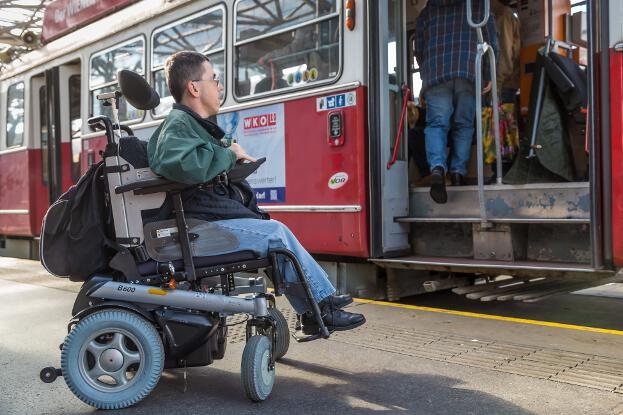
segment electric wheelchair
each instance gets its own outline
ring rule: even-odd
[[[287,288],[297,290],[306,298],[319,329],[318,333],[296,340],[305,341],[330,337],[296,257],[290,251],[279,249],[269,251],[267,257],[259,257],[252,251],[241,251],[209,256],[210,246],[229,243],[235,237],[214,224],[185,218],[181,193],[188,185],[172,182],[156,175],[148,168],[145,150],[138,157],[129,150],[142,147],[128,127],[120,125],[117,113],[120,100],[124,99],[138,109],[151,110],[159,104],[159,97],[140,75],[124,70],[118,73],[120,90],[98,95],[97,99],[112,108],[112,119],[99,115],[88,120],[91,129],[105,131],[108,143],[104,156],[103,173],[107,187],[107,198],[114,225],[114,242],[123,248],[110,261],[110,272],[93,275],[84,282],[74,304],[66,338],[61,346],[61,368],[48,367],[41,371],[40,378],[49,384],[62,375],[73,394],[86,403],[99,409],[120,409],[137,403],[154,389],[164,369],[208,365],[225,355],[228,328],[227,317],[241,313],[247,314],[246,339],[241,365],[242,384],[246,395],[253,401],[264,401],[271,393],[275,378],[275,361],[287,353],[290,337],[287,321],[275,306],[275,296],[281,295],[287,287],[279,268],[286,262],[291,262],[298,276],[299,283]],[[174,218],[144,223],[144,213],[160,209],[166,201],[173,206]],[[272,282],[274,294],[268,293],[264,277],[247,277],[263,269]],[[245,277],[235,274],[244,271]]]

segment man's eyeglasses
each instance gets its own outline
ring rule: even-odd
[[[205,82],[207,81],[214,82],[217,88],[221,85],[221,82],[219,78],[216,74],[214,74],[213,79],[204,79],[192,80],[192,82]]]

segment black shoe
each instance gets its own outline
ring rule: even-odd
[[[325,300],[318,304],[319,305],[323,321],[325,325],[330,332],[335,331],[343,331],[352,329],[360,326],[366,322],[365,317],[361,314],[347,312],[333,306],[329,301]],[[311,312],[303,314],[301,321],[303,333],[307,335],[317,334],[319,330],[319,326],[314,316]]]
[[[450,176],[451,180],[451,185],[454,186],[464,186],[464,176],[459,173],[454,172],[453,174],[452,172]]]
[[[431,175],[431,179],[430,196],[435,202],[439,204],[443,204],[447,202],[447,194],[445,184],[445,173],[442,167],[436,166],[438,167],[433,168]]]
[[[343,295],[331,295],[329,298],[335,308],[341,309],[350,304],[353,302],[352,296],[347,294]]]

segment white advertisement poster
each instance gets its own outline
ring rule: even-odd
[[[226,132],[226,137],[234,140],[244,148],[248,154],[256,158],[266,157],[266,161],[257,171],[250,175],[247,179],[255,192],[259,204],[272,203],[285,203],[285,132],[283,103],[269,106],[217,115],[218,124]]]

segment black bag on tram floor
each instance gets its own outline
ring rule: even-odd
[[[110,223],[110,213],[106,199],[105,183],[103,175],[104,161],[91,166],[88,171],[55,202],[49,208],[44,218],[41,231],[40,250],[40,261],[47,271],[59,277],[68,277],[72,281],[84,281],[94,273],[108,269],[110,260],[118,250],[119,245],[107,236],[107,229]]]

